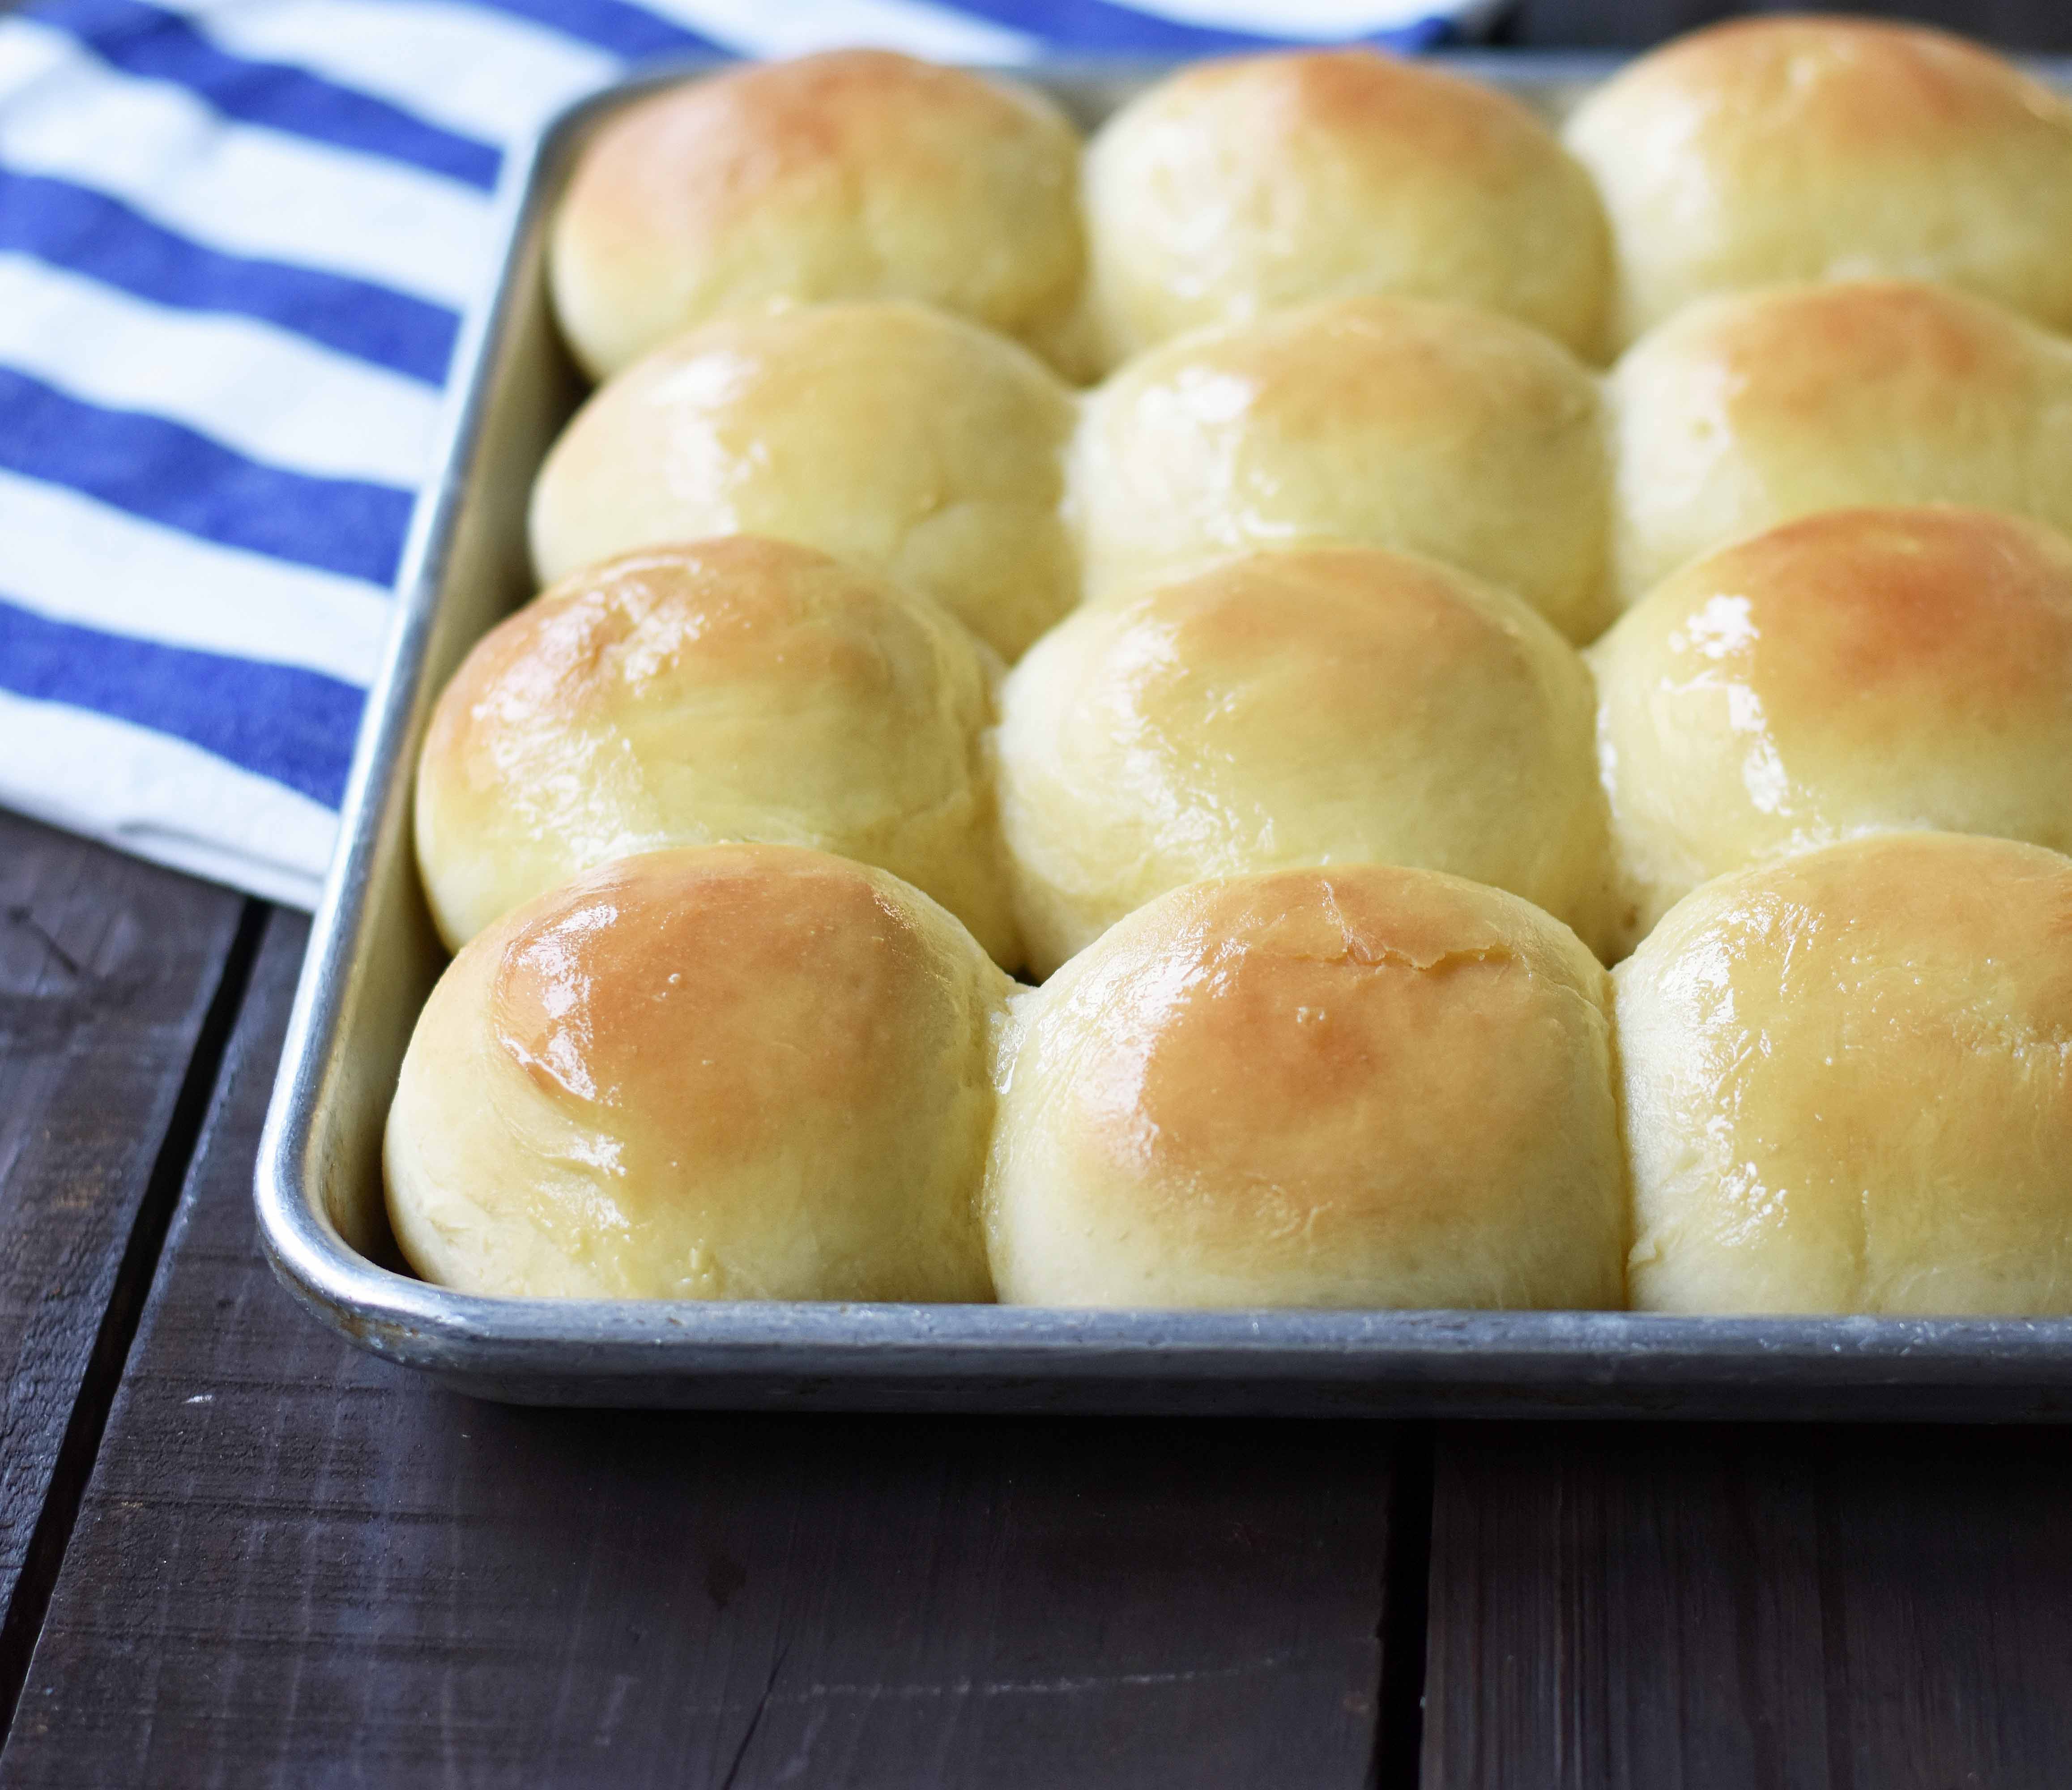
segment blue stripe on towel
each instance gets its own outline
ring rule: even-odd
[[[1162,56],[1198,56],[1289,47],[1286,38],[1271,35],[1271,8],[1260,6],[1261,30],[1256,33],[1189,24],[1104,0],[1053,0],[1038,7],[1025,0],[956,0],[956,10],[1022,30],[1038,29],[1050,43],[1069,51]],[[1452,29],[1445,20],[1426,19],[1406,26],[1368,33],[1362,41],[1406,51],[1424,49],[1448,40]]]
[[[151,221],[120,201],[65,181],[0,169],[0,249],[30,253],[157,303],[186,309],[221,311],[265,320],[348,355],[438,386],[446,378],[459,327],[457,315],[428,302],[351,277],[209,249]]]
[[[61,27],[109,64],[134,76],[176,84],[198,95],[224,116],[421,168],[486,191],[494,189],[501,163],[500,149],[425,121],[383,100],[293,67],[246,60],[219,49],[183,18],[136,0],[65,0],[28,9],[26,14]]]
[[[386,586],[393,582],[413,502],[413,493],[368,483],[311,476],[253,462],[190,428],[156,417],[89,405],[11,369],[0,366],[0,466],[70,488],[134,514],[220,543]]]
[[[0,598],[0,688],[21,697],[82,708],[179,739],[335,809],[342,797],[364,693],[311,670],[172,647],[55,621]]]

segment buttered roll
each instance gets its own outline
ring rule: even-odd
[[[1308,864],[1396,863],[1451,871],[1525,895],[1601,943],[1610,915],[1610,837],[1593,750],[1590,679],[1575,650],[1523,603],[1433,562],[1370,548],[1256,553],[1071,616],[1024,657],[1003,689],[998,746],[1002,822],[1031,967],[1046,974],[1127,913],[1186,882]]]
[[[1830,512],[1805,518],[1696,561],[1651,592],[1589,651],[1601,693],[1600,739],[1614,824],[1639,935],[1695,885],[1720,874],[1880,829],[1934,828],[2025,839],[2060,850],[2072,849],[2072,544],[2039,524],[1991,512],[1929,508]]]
[[[534,486],[529,525],[535,567],[545,582],[630,549],[720,535],[755,533],[812,546],[936,599],[1009,660],[1078,600],[1078,568],[1060,512],[1065,451],[1076,416],[1071,394],[1026,351],[974,325],[912,303],[835,304],[724,318],[678,338],[612,379],[578,412],[548,455]]]
[[[425,1278],[465,1292],[544,1297],[957,1301],[990,1296],[976,1195],[995,1104],[990,1051],[1010,983],[948,913],[887,873],[797,848],[754,844],[657,853],[605,865],[508,916],[462,948],[433,991],[406,1052],[384,1138],[388,1210],[402,1253]]]
[[[937,605],[805,547],[744,536],[635,553],[575,574],[495,628],[470,654],[435,707],[419,764],[415,817],[419,862],[441,934],[455,948],[504,912],[596,863],[665,847],[750,839],[815,847],[888,869],[941,902],[1005,965],[1018,963],[981,739],[992,717],[990,656]]]
[[[1175,578],[1231,553],[1310,541],[1393,548],[1437,558],[1520,595],[1573,640],[1591,639],[1610,617],[1604,599],[1609,483],[1597,385],[1583,367],[1550,339],[1507,319],[1457,306],[1376,297],[1285,310],[1249,327],[1182,337],[1131,362],[1089,398],[1074,453],[1073,492],[1090,596],[1097,600],[1143,583]]]
[[[1696,298],[1789,281],[1886,277],[1935,280],[1996,300],[2057,329],[2072,329],[2072,102],[1988,51],[1944,33],[1896,22],[1830,17],[1737,19],[1693,33],[1635,61],[1588,97],[1568,122],[1566,142],[1595,177],[1613,223],[1618,267],[1617,337],[1628,342]]]
[[[1071,335],[1081,295],[1084,257],[1078,202],[1079,140],[1050,101],[1023,86],[881,51],[857,48],[738,68],[666,89],[615,112],[584,147],[553,224],[548,266],[557,314],[578,358],[594,376],[613,374],[683,330],[722,313],[782,300],[910,298],[931,303],[1017,338],[1079,370]]]
[[[1815,510],[1946,502],[2016,512],[2072,530],[2072,344],[1986,301],[1926,284],[1889,282],[1799,286],[1696,302],[1632,348],[1610,381],[1617,443],[1617,583],[1628,603],[1696,555]]]
[[[1017,1040],[1004,1085],[983,1198],[989,1254],[1000,1298],[1010,1303],[1119,1306],[1594,1307],[1622,1304],[1626,1200],[1614,1102],[1608,975],[1568,929],[1515,896],[1432,872],[1361,865],[1190,885],[1131,915],[1042,988],[1018,998]]]
[[[1590,179],[1531,109],[1508,95],[1439,70],[1361,49],[1289,52],[1195,64],[1156,84],[1107,121],[1087,153],[1086,187],[1096,314],[1111,358],[1117,360],[1189,329],[1251,322],[1271,310],[1318,299],[1370,294],[1437,298],[1496,310],[1544,331],[1582,356],[1599,354],[1609,284],[1608,232]]]
[[[1636,1307],[1690,1313],[2072,1314],[2072,859],[2023,843],[1933,832],[1868,837],[1707,883],[1677,905],[1615,974],[1623,1103],[1635,1209],[1630,1285]]]

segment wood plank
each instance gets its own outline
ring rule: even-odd
[[[166,1253],[0,1771],[6,1784],[372,1784],[931,1785],[1359,1786],[1373,1758],[1391,1432],[1378,1427],[557,1413],[500,1409],[449,1397],[342,1346],[293,1307],[254,1253],[249,1195],[253,1148],[303,928],[277,916]]]
[[[1568,1786],[1719,1790],[1946,1790],[1960,1785],[2062,1790],[2072,1757],[2072,1525],[2065,1512],[2072,1434],[2060,1430],[1905,1430],[1814,1428],[1446,1429],[1436,1453],[1423,1784],[1428,1790],[1559,1790]]]
[[[1813,8],[1798,0],[1733,3],[1733,0],[1522,0],[1498,35],[1504,43],[1531,47],[1614,49],[1643,47],[1723,18],[1751,13],[1815,10],[1906,18],[1953,30],[2010,50],[2039,53],[2072,52],[2072,18],[2061,0],[1835,0]]]
[[[0,1718],[13,1700],[172,1201],[213,1064],[209,1035],[227,1030],[235,991],[224,986],[245,899],[0,812],[0,1369],[6,1387],[0,1422]]]

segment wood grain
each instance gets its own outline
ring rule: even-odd
[[[1825,0],[1816,8],[1801,0],[1760,0],[1755,4],[1733,4],[1729,0],[1521,0],[1498,35],[1502,42],[1538,48],[1637,49],[1723,18],[1750,13],[1814,10],[1906,19],[1957,31],[2011,51],[2061,54],[2072,51],[2072,11],[2060,0]]]
[[[1436,1457],[1423,1782],[1427,1789],[1827,1790],[2062,1790],[2072,1763],[2072,1525],[2065,1512],[2072,1436],[2063,1430],[1453,1427],[1442,1431]]]
[[[0,812],[0,1709],[12,1699],[136,1314],[193,1125],[179,1124],[183,1097],[198,1107],[211,1064],[197,1061],[246,904],[243,899]]]
[[[6,1785],[213,1784],[861,1785],[1360,1786],[1373,1759],[1391,1432],[1375,1427],[566,1413],[500,1409],[453,1398],[346,1349],[294,1308],[254,1254],[249,1210],[251,1160],[303,928],[274,920],[138,1341],[0,1771]]]

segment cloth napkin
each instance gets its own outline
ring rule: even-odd
[[[1284,41],[1363,39],[1422,48],[1460,29],[1463,0],[50,0],[0,23],[0,802],[149,858],[290,904],[314,906],[323,880],[366,691],[384,652],[399,560],[418,485],[427,478],[455,339],[493,273],[492,196],[505,152],[560,109],[645,59],[699,52],[759,56],[868,43],[951,61],[1012,65],[1054,52],[1188,57]]]

